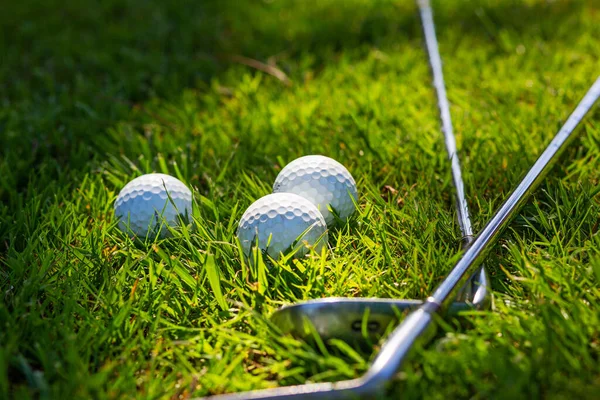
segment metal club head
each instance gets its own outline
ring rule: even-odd
[[[408,312],[412,311],[423,305],[423,300],[380,298],[351,298],[334,297],[322,299],[310,300],[282,307],[271,316],[271,320],[283,333],[290,333],[297,337],[309,339],[316,334],[325,342],[330,339],[340,339],[353,343],[358,343],[376,340],[380,338],[406,316]],[[479,285],[474,292],[473,301],[459,301],[452,303],[448,311],[449,315],[455,315],[462,311],[488,308],[491,300],[487,288]],[[477,282],[488,278],[480,271],[479,274],[474,275]]]

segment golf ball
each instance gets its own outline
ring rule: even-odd
[[[310,155],[296,159],[283,168],[278,175],[273,186],[273,193],[294,193],[303,197],[315,204],[324,217],[327,225],[331,226],[336,221],[328,206],[334,209],[343,222],[355,211],[355,202],[359,199],[355,181],[349,171],[340,163],[330,158],[319,155]]]
[[[179,180],[171,176],[157,173],[153,173],[140,176],[130,181],[119,193],[114,206],[116,216],[119,220],[118,228],[127,233],[131,232],[140,237],[146,237],[149,233],[155,234],[162,223],[175,228],[178,224],[180,215],[186,218],[192,216],[192,194],[188,187]],[[168,234],[168,230],[164,225],[160,231],[160,236],[165,238]]]
[[[237,236],[242,246],[245,255],[250,256],[252,247],[258,242],[258,247],[269,254],[274,259],[278,259],[280,254],[292,249],[296,251],[294,257],[302,257],[314,246],[316,252],[320,252],[322,248],[327,242],[327,228],[323,216],[311,202],[300,196],[289,193],[277,193],[265,196],[256,201],[244,212],[238,226]]]

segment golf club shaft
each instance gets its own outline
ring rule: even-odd
[[[459,225],[463,238],[472,238],[473,233],[470,218],[467,201],[465,195],[464,186],[451,119],[449,104],[446,92],[442,68],[442,61],[440,56],[431,7],[428,0],[418,0],[427,51],[429,56],[429,61],[433,77],[433,83],[437,96],[441,122],[444,135],[446,148],[451,165],[451,169],[456,198],[457,217]]]
[[[433,84],[437,97],[442,129],[444,136],[447,153],[450,161],[453,183],[455,190],[457,218],[462,235],[462,245],[467,247],[473,239],[473,232],[464,186],[455,137],[453,131],[450,109],[446,91],[441,60],[432,11],[429,0],[417,0],[419,9],[428,57],[433,78]],[[457,294],[456,301],[473,303],[476,297],[480,298],[489,296],[487,285],[488,280],[486,270],[482,268],[472,276],[470,281],[465,284]]]
[[[417,341],[431,326],[435,313],[443,311],[443,306],[451,300],[454,292],[469,275],[476,269],[486,252],[502,230],[554,164],[572,137],[575,129],[600,97],[600,76],[592,86],[549,145],[523,179],[468,248],[448,276],[420,308],[409,314],[406,318],[391,334],[366,374],[362,378],[333,383],[318,383],[224,395],[214,396],[212,400],[271,399],[283,400],[300,399],[315,399],[330,400],[352,398],[362,398],[375,395],[384,388],[386,383],[391,380]]]

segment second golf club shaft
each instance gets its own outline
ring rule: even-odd
[[[441,122],[446,148],[450,162],[453,182],[455,190],[457,217],[462,236],[462,246],[468,246],[473,239],[473,233],[468,206],[465,194],[464,184],[458,155],[456,141],[454,136],[449,104],[446,91],[441,60],[432,11],[429,0],[418,0],[419,9],[429,61],[433,78],[433,83],[437,96]],[[470,278],[458,293],[455,300],[461,302],[467,302],[471,304],[489,304],[488,276],[483,267]]]
[[[433,85],[436,91],[441,122],[448,156],[451,163],[451,169],[453,181],[456,192],[457,209],[459,226],[464,239],[472,237],[473,233],[466,198],[455,138],[452,125],[449,105],[446,92],[442,69],[442,62],[439,51],[435,30],[431,8],[428,0],[420,0],[419,5],[426,46],[433,78]]]

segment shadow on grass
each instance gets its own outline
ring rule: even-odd
[[[198,1],[167,2],[130,0],[101,2],[60,1],[44,1],[9,2],[1,20],[4,42],[1,48],[6,60],[0,70],[2,98],[6,106],[0,114],[0,127],[4,132],[4,152],[7,183],[0,188],[0,198],[10,200],[30,184],[42,185],[49,180],[60,180],[66,169],[87,172],[91,169],[90,159],[124,151],[117,143],[112,147],[99,147],[96,139],[119,120],[127,119],[132,109],[150,98],[168,99],[178,96],[184,88],[202,87],[230,65],[222,56],[239,55],[266,62],[271,56],[288,75],[299,78],[308,61],[317,72],[320,65],[335,62],[341,50],[353,48],[392,48],[395,43],[420,37],[419,21],[413,2],[369,1],[276,2]],[[501,30],[512,30],[519,35],[540,34],[549,41],[565,21],[581,12],[581,3],[537,3],[527,5],[514,1],[499,6],[492,2],[480,5],[435,2],[434,6],[439,35],[448,30],[459,30],[482,39],[502,41]],[[37,181],[31,176],[34,168],[43,178]]]

